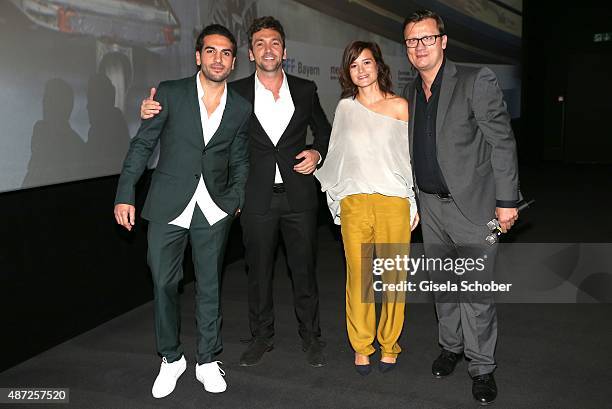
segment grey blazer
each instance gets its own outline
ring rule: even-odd
[[[497,200],[506,201],[520,200],[516,144],[502,92],[497,82],[495,74],[488,68],[458,66],[447,59],[444,69],[437,112],[436,131],[437,158],[443,175],[453,198],[463,215],[473,222],[479,224],[484,224],[493,218]],[[413,153],[413,138],[415,105],[416,101],[414,83],[404,91],[410,103],[409,134],[411,156]],[[418,196],[417,180],[415,187]]]

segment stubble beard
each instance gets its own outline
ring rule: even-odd
[[[201,71],[205,77],[207,79],[214,82],[220,83],[225,81],[230,75],[232,70],[228,69],[218,74],[214,73],[211,69],[210,71],[207,66],[203,65],[201,67]]]
[[[257,69],[261,71],[270,73],[273,72],[279,72],[282,66],[282,60],[280,60],[271,68],[266,67],[265,65],[260,63],[256,63]]]

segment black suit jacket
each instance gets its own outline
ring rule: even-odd
[[[312,148],[318,151],[324,161],[327,152],[331,127],[320,104],[315,82],[285,74],[295,109],[294,113],[287,127],[276,146],[271,141],[253,111],[249,126],[249,173],[246,186],[244,213],[252,213],[263,214],[269,210],[275,176],[275,164],[278,163],[291,210],[297,212],[316,208],[318,204],[317,195],[318,191],[313,174],[304,175],[294,171],[293,166],[299,162],[294,157],[306,148],[307,127],[310,126],[314,137]],[[254,105],[255,91],[255,74],[231,83],[229,87]]]

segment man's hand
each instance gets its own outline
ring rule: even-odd
[[[304,174],[311,174],[316,168],[318,162],[321,157],[318,151],[311,149],[309,150],[305,150],[299,153],[295,158],[300,159],[304,158],[301,162],[293,167],[294,171]]]
[[[411,231],[415,231],[413,230],[418,226],[420,219],[418,212],[417,212],[411,225]]]
[[[235,212],[234,217],[236,217],[240,215],[241,211],[242,210],[238,208]]]
[[[114,210],[115,218],[118,224],[124,227],[129,231],[131,231],[135,223],[135,207],[131,205],[125,204],[116,204]]]
[[[518,218],[518,208],[503,208],[497,207],[495,212],[503,233],[506,233],[513,225]]]
[[[149,119],[159,113],[162,109],[161,105],[153,99],[156,92],[156,88],[151,88],[150,92],[150,96],[142,101],[141,106],[140,115],[142,119]]]

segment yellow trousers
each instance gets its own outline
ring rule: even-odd
[[[376,328],[376,313],[373,294],[372,253],[376,249],[376,257],[384,257],[389,251],[388,243],[403,244],[403,248],[407,249],[411,234],[410,225],[410,207],[408,199],[377,194],[356,194],[345,197],[340,203],[341,229],[347,268],[346,291],[346,316],[348,336],[352,347],[358,354],[371,355],[376,351],[372,344],[376,336],[383,356],[395,357],[402,351],[397,342],[401,334],[404,320],[405,295],[384,297],[381,306],[380,320]],[[406,271],[401,270],[382,274],[383,282],[398,282],[406,279]]]

